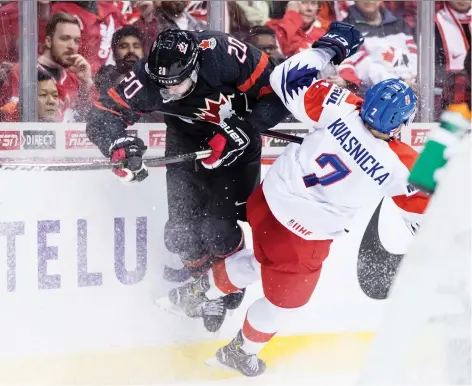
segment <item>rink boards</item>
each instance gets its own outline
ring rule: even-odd
[[[242,307],[229,316],[218,335],[207,334],[199,320],[187,320],[165,313],[152,304],[155,299],[164,295],[172,286],[161,279],[164,264],[178,265],[177,259],[166,251],[162,238],[167,212],[164,168],[154,168],[146,181],[132,186],[124,186],[107,171],[67,172],[0,172],[0,305],[2,312],[0,323],[0,383],[44,382],[49,383],[153,383],[192,380],[206,380],[234,377],[232,373],[209,368],[202,363],[236,333],[251,302],[262,295],[259,283],[250,287]],[[386,301],[369,299],[360,289],[357,278],[357,252],[365,227],[377,205],[378,200],[355,217],[348,233],[334,243],[315,294],[309,304],[285,326],[261,355],[268,361],[270,372],[305,374],[348,371],[359,366],[379,321]],[[90,157],[99,155],[83,135],[84,126],[79,124],[38,126],[0,125],[0,156],[17,157]],[[382,243],[391,253],[404,253],[411,237],[390,200],[383,207],[379,224]],[[138,125],[134,128],[149,146],[149,155],[162,155],[164,133],[162,125]],[[283,150],[283,142],[264,140],[264,172],[269,167],[272,159]],[[408,141],[417,141],[430,126],[421,125],[413,129]],[[304,131],[298,125],[288,124],[277,128],[293,134]],[[244,224],[249,246],[251,241],[250,230]]]

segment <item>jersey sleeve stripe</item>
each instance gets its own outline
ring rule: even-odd
[[[131,108],[120,96],[116,91],[114,88],[110,88],[107,93],[116,103],[123,107],[128,108],[126,109],[131,109]]]
[[[121,116],[121,114],[111,109],[107,108],[104,106],[99,102],[95,102],[94,105],[96,107],[100,109],[111,113],[117,116]]]
[[[397,206],[407,212],[423,214],[429,202],[429,197],[420,192],[418,192],[410,196],[403,195],[393,196],[392,199]],[[393,140],[387,143],[391,149],[408,170],[410,171],[417,157],[417,152],[406,144],[398,140]]]
[[[269,61],[268,56],[264,53],[262,53],[260,60],[254,71],[251,74],[247,80],[241,85],[237,87],[241,92],[247,92],[256,82],[262,74],[266,68]]]

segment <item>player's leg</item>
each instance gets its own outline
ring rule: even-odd
[[[229,294],[237,292],[245,288],[249,285],[261,279],[261,268],[260,264],[256,259],[252,250],[248,249],[242,249],[231,256],[214,263],[208,273],[192,283],[191,289],[195,292],[204,292],[207,299],[217,299],[225,296]]]
[[[200,174],[194,163],[181,163],[168,165],[166,174],[168,205],[168,220],[165,226],[164,237],[166,246],[169,251],[179,255],[186,271],[191,275],[198,276],[207,271],[210,265],[209,253],[202,241],[202,225],[204,221],[204,208],[208,197]],[[226,309],[222,300],[209,301],[203,294],[193,292],[188,284],[170,291],[168,299],[188,316],[194,318],[206,317],[207,313],[213,316],[215,312],[219,315],[224,314]],[[195,151],[198,146],[199,139],[183,135],[174,129],[168,128],[166,136],[166,155],[180,154]]]
[[[243,230],[238,225],[238,221],[246,221],[246,202],[251,194],[260,182],[260,159],[256,157],[256,160],[225,169],[212,174],[207,187],[211,192],[211,197],[205,210],[207,214],[202,229],[203,241],[213,257],[214,264],[232,255],[245,247]],[[225,296],[225,303],[228,309],[236,309],[241,304],[244,294],[244,289]]]
[[[200,268],[199,274],[205,274],[211,265],[221,261],[244,248],[244,236],[242,230],[238,224],[238,220],[246,221],[245,204],[250,194],[259,183],[260,175],[260,163],[257,161],[235,167],[208,171],[201,167],[197,174],[202,187],[202,193],[207,198],[203,207],[204,218],[199,221],[201,228],[201,237],[203,250],[208,254],[210,260],[205,260],[204,264],[191,268],[195,270]],[[235,309],[241,304],[244,293],[244,288],[223,297],[224,307],[222,308],[218,299],[205,303],[200,303],[188,300],[192,297],[196,300],[197,295],[202,299],[207,299],[202,291],[192,290],[193,284],[189,283],[174,290],[170,294],[170,300],[174,303],[183,304],[188,316],[202,316],[206,328],[210,331],[216,331],[222,326],[226,313],[226,308]]]
[[[264,292],[265,297],[256,301],[250,306],[242,328],[230,344],[217,351],[217,359],[222,363],[238,371],[247,376],[256,376],[262,374],[265,369],[265,364],[257,355],[260,351],[271,339],[290,316],[292,312],[298,310],[308,302],[317,284],[320,275],[322,264],[329,252],[331,240],[313,241],[304,240],[291,232],[283,226],[272,216],[263,196],[262,189],[257,189],[248,204],[248,217],[253,231],[254,247],[254,253],[261,266],[261,273]]]
[[[197,270],[208,262],[208,254],[203,245],[201,237],[201,226],[204,215],[203,210],[207,197],[194,164],[191,161],[167,165],[166,175],[168,208],[168,220],[165,226],[164,237],[166,247],[171,252],[179,255],[184,266],[191,270]],[[180,133],[175,129],[168,126],[166,136],[166,156],[187,153],[195,150],[198,146],[198,138],[190,138]]]

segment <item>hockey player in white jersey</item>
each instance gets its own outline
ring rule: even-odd
[[[362,42],[359,32],[351,25],[334,22],[327,33],[308,50],[296,55],[277,67],[271,75],[271,86],[294,116],[314,130],[305,137],[302,144],[290,144],[269,170],[262,184],[252,194],[247,203],[247,216],[253,235],[253,251],[246,249],[214,265],[208,275],[191,284],[194,291],[203,292],[211,299],[236,291],[261,278],[265,296],[252,304],[249,308],[242,328],[228,345],[218,350],[216,358],[219,362],[247,376],[257,376],[264,372],[265,364],[257,355],[262,348],[274,336],[291,312],[305,305],[313,293],[319,278],[323,262],[328,255],[331,243],[344,229],[358,210],[378,197],[379,188],[384,195],[391,196],[400,209],[406,223],[412,225],[417,223],[428,202],[428,197],[408,185],[409,170],[417,153],[407,145],[396,139],[402,127],[412,122],[416,109],[416,96],[405,82],[394,79],[386,80],[372,87],[367,93],[364,101],[349,91],[318,79],[320,73],[329,63],[338,64],[356,51]]]

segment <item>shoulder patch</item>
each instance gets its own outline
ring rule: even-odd
[[[212,38],[203,40],[199,43],[199,47],[203,50],[211,49],[212,50],[216,47],[217,43],[216,39],[215,38]]]

